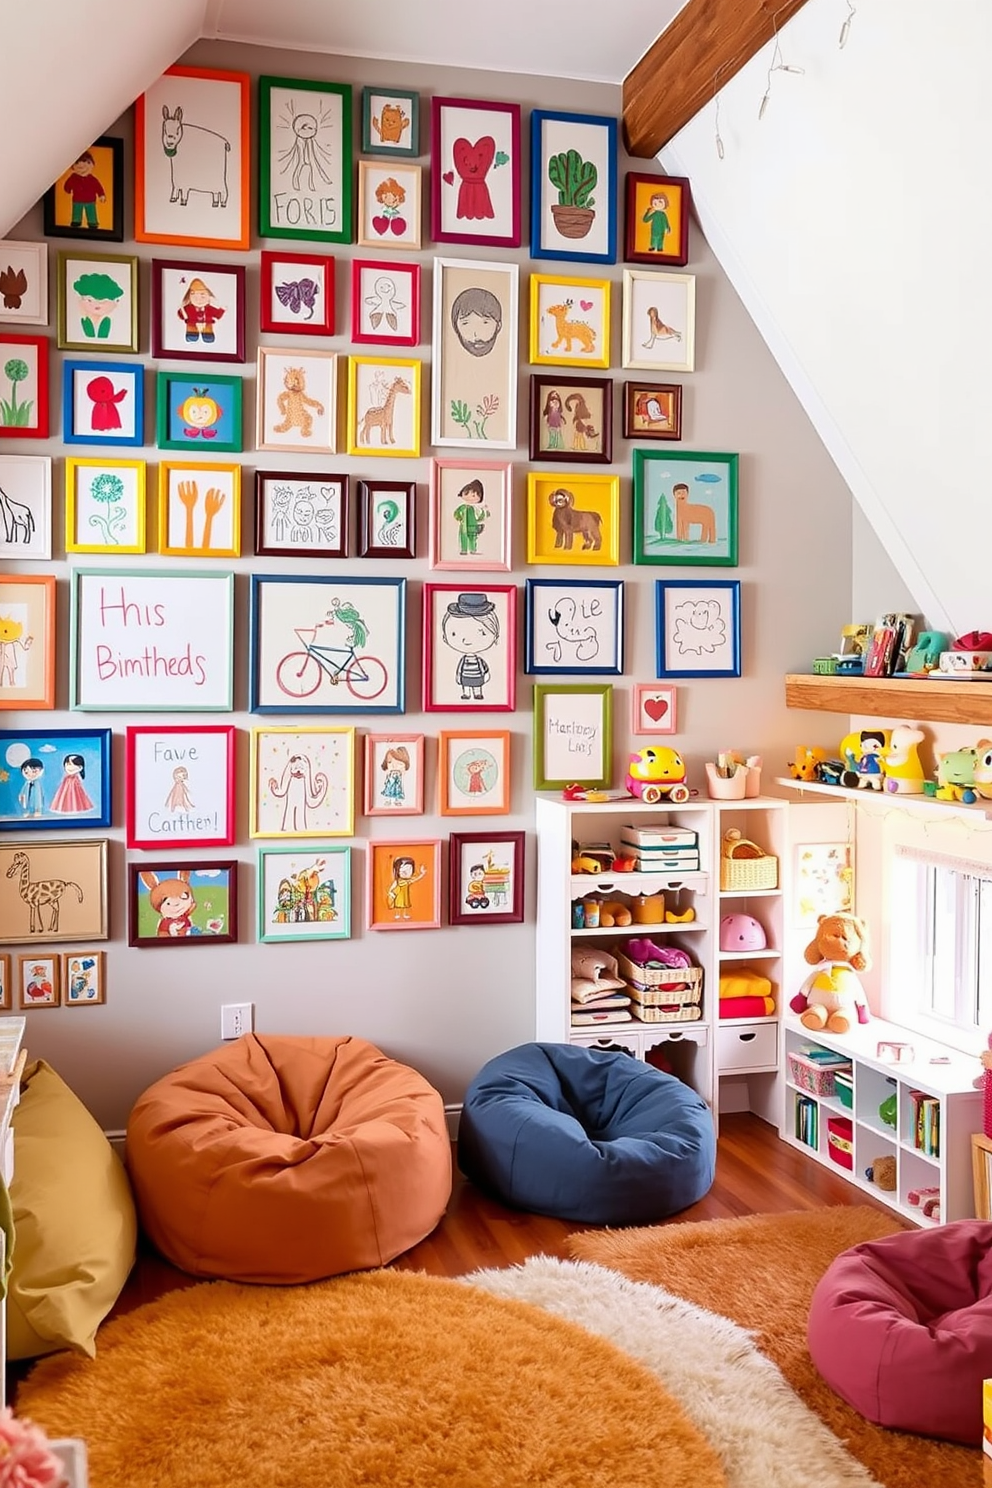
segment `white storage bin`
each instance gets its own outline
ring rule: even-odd
[[[734,1023],[721,1025],[717,1031],[718,1070],[722,1072],[738,1069],[749,1069],[775,1067],[777,1063],[777,1042],[778,1026],[775,1020],[760,1024]]]

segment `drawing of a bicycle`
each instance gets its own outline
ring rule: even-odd
[[[309,641],[297,630],[297,635],[305,649],[288,653],[277,663],[276,676],[279,687],[289,696],[300,699],[310,696],[317,691],[323,675],[335,686],[342,678],[353,697],[363,701],[371,701],[381,695],[387,686],[388,676],[384,663],[372,655],[357,655],[354,646],[340,647],[322,645]]]

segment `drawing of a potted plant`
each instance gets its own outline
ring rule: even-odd
[[[587,236],[595,217],[595,200],[591,194],[597,185],[598,173],[595,164],[582,158],[577,150],[571,149],[552,156],[548,164],[548,176],[559,195],[558,203],[550,206],[557,230],[564,238],[577,239]]]
[[[29,365],[21,358],[12,358],[4,364],[4,374],[11,384],[11,392],[9,400],[0,400],[0,424],[9,427],[25,428],[30,426],[33,400],[25,400],[18,404],[16,389],[18,383],[26,380],[29,376]]]

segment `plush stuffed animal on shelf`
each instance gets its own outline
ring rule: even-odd
[[[798,1013],[803,1026],[813,1030],[845,1033],[850,1029],[853,1015],[861,1025],[870,1021],[867,1001],[857,973],[870,967],[867,925],[859,917],[849,914],[820,916],[814,938],[806,949],[805,960],[816,967],[790,1003],[791,1010]]]

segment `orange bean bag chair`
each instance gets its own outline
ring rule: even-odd
[[[143,1230],[167,1259],[192,1275],[258,1283],[304,1283],[340,1273],[383,1265],[424,1238],[443,1215],[451,1193],[451,1152],[441,1096],[418,1072],[387,1057],[371,1043],[352,1037],[298,1037],[249,1034],[187,1063],[153,1084],[137,1101],[127,1124],[127,1164]]]

